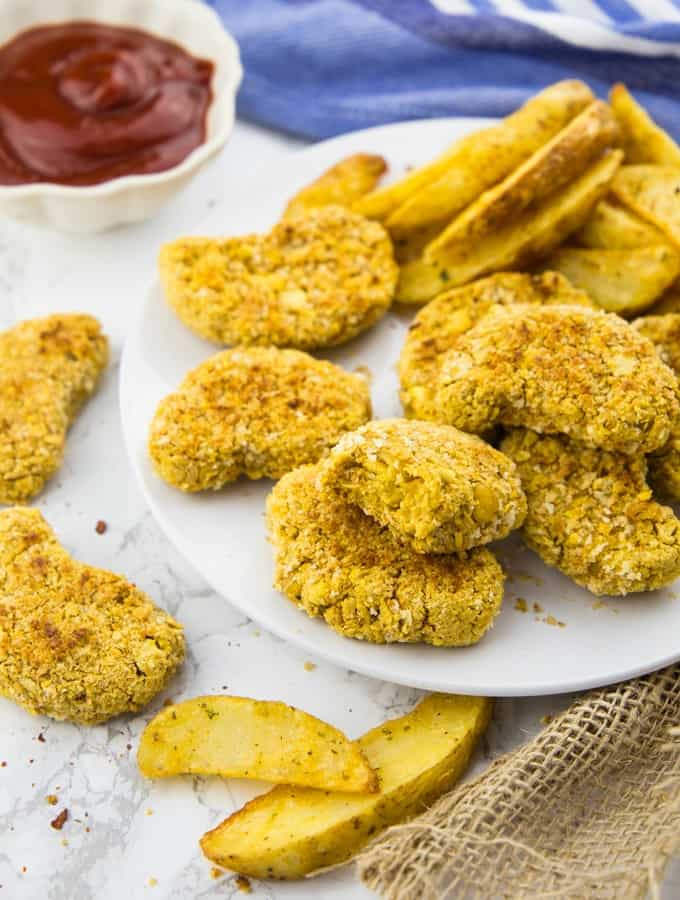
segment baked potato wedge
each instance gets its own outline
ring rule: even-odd
[[[666,166],[680,167],[680,146],[661,128],[653,120],[646,111],[631,95],[624,84],[618,83],[611,89],[609,97],[610,103],[622,131],[626,163],[636,164],[641,163],[651,163]]]
[[[629,209],[614,202],[606,197],[595,208],[584,226],[572,236],[572,240],[575,245],[593,249],[619,250],[639,248],[670,243],[665,236],[658,228],[642,219]]]
[[[405,178],[367,195],[355,204],[355,211],[385,223],[394,238],[436,223],[442,226],[482,192],[505,177],[541,146],[549,140],[595,98],[584,82],[574,80],[555,83],[531,98],[525,105],[498,124],[459,139],[441,155],[426,165],[409,173]]]
[[[627,165],[620,168],[612,182],[611,190],[620,202],[631,208],[635,213],[661,230],[676,246],[680,246],[680,167],[646,165]]]
[[[329,205],[337,205],[351,207],[353,203],[373,189],[388,167],[386,161],[382,156],[364,153],[357,153],[341,160],[295,194],[288,203],[283,217],[309,209]]]
[[[205,855],[220,866],[257,878],[293,879],[302,877],[320,868],[347,861],[374,835],[388,826],[417,814],[452,787],[464,772],[476,743],[490,719],[492,703],[486,698],[435,694],[427,697],[409,714],[382,724],[368,732],[357,742],[380,777],[380,792],[373,795],[356,795],[282,786],[256,798],[202,837],[201,846]]]
[[[149,723],[142,734],[137,755],[138,766],[143,775],[152,778],[166,777],[181,774],[198,774],[266,780],[278,784],[309,786],[333,791],[374,792],[378,789],[377,775],[369,765],[361,748],[337,729],[311,715],[281,702],[256,700],[233,696],[202,696],[163,708]]]
[[[680,274],[680,255],[668,245],[661,245],[636,249],[618,250],[587,249],[567,247],[558,248],[544,263],[546,269],[561,272],[574,286],[586,292],[599,307],[623,316],[634,316],[646,310],[655,303]]]

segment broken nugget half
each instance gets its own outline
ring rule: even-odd
[[[252,479],[277,478],[299,465],[316,461],[345,431],[354,429],[368,420],[371,414],[370,394],[366,378],[360,374],[349,373],[329,362],[317,360],[303,352],[273,348],[239,347],[216,354],[190,372],[176,391],[161,401],[151,424],[149,450],[156,472],[169,484],[188,492],[219,488],[243,475]]]
[[[504,576],[498,561],[485,547],[453,555],[423,555],[395,540],[387,529],[323,485],[319,465],[300,467],[282,478],[270,494],[267,506],[268,526],[276,557],[275,587],[311,617],[321,617],[341,635],[377,643],[418,642],[444,646],[464,646],[478,642],[492,624],[502,603]]]
[[[68,555],[38,510],[14,506],[0,512],[0,693],[34,713],[84,724],[95,724],[146,705],[166,684],[184,658],[185,647],[182,627],[132,584],[119,575],[75,561]]]
[[[209,341],[229,345],[273,345],[307,350],[341,344],[369,328],[385,314],[393,299],[398,273],[389,237],[382,226],[338,205],[304,210],[283,220],[266,234],[222,239],[185,238],[163,246],[160,256],[160,275],[166,298],[184,324]]]
[[[488,543],[506,536],[521,524],[526,513],[526,502],[514,462],[476,436],[466,434],[451,426],[406,419],[391,419],[371,422],[343,436],[322,464],[321,475],[324,484],[388,528],[393,537],[408,544],[419,553],[452,553]]]
[[[554,566],[596,595],[620,595],[657,589],[675,580],[680,574],[680,522],[671,509],[656,502],[646,480],[646,463],[643,454],[629,455],[588,447],[563,435],[540,435],[526,429],[514,429],[506,436],[501,445],[502,450],[516,462],[527,498],[528,510],[522,533],[527,544],[549,565]]]
[[[12,504],[26,501],[41,491],[47,481],[58,469],[62,462],[68,428],[85,400],[94,392],[100,375],[108,361],[108,343],[97,320],[86,314],[56,314],[48,317],[25,321],[0,334],[0,502]]]

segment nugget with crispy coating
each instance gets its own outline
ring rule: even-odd
[[[321,465],[323,483],[388,528],[394,539],[408,544],[419,553],[450,553],[468,549],[502,538],[521,525],[526,513],[526,503],[515,465],[505,456],[476,436],[466,434],[450,426],[408,419],[392,419],[371,422],[343,436]]]
[[[411,325],[402,351],[399,367],[402,389],[402,401],[408,415],[427,419],[425,401],[429,398],[441,355],[452,348],[458,339],[495,305],[507,306],[519,304],[547,305],[551,304],[594,305],[585,293],[575,288],[559,273],[546,272],[539,275],[512,273],[500,273],[484,278],[442,294],[422,308]]]
[[[163,689],[184,656],[184,640],[181,626],[165,612],[155,606],[147,596],[121,576],[77,562],[68,555],[39,511],[29,508],[13,507],[0,512],[0,693],[33,712],[84,724],[97,724],[119,714],[140,709]]]
[[[88,315],[56,314],[48,317],[26,321],[0,334],[0,502],[11,504],[26,501],[40,491],[62,463],[67,432],[80,407],[95,389],[98,379],[108,360],[108,343],[96,319]]]
[[[319,465],[298,468],[278,482],[269,497],[267,507],[268,526],[276,554],[276,587],[311,617],[321,617],[341,635],[377,643],[416,642],[447,646],[464,646],[478,642],[491,625],[501,606],[504,576],[501,567],[488,549],[480,548],[450,556],[420,554],[393,539],[388,530],[321,483]]]
[[[160,274],[166,297],[181,320],[200,336],[219,344],[264,345],[310,349],[340,344],[363,332],[383,316],[392,302],[398,275],[389,238],[382,226],[342,207],[330,206],[301,212],[280,222],[267,234],[221,239],[185,238],[163,246],[160,256]]]
[[[416,411],[421,417],[446,422],[473,433],[481,433],[496,425],[523,426],[542,433],[565,433],[592,446],[629,453],[652,452],[665,444],[680,410],[674,374],[657,356],[653,344],[617,315],[574,306],[520,306],[494,308],[456,341],[454,347],[438,357],[436,376],[417,398]]]
[[[671,509],[654,501],[646,480],[645,457],[639,454],[629,455],[588,447],[563,435],[548,436],[517,428],[503,440],[501,447],[517,464],[527,498],[528,512],[523,531],[525,541],[548,564],[556,567],[595,594],[624,595],[628,593],[653,590],[669,583],[680,575],[680,522]]]
[[[316,461],[347,431],[358,427],[371,417],[369,386],[362,375],[349,373],[329,362],[317,360],[303,352],[273,348],[239,347],[216,354],[188,373],[177,391],[162,400],[151,423],[149,450],[156,471],[168,483],[185,491],[215,490],[243,475],[252,479],[277,478],[299,465]]]

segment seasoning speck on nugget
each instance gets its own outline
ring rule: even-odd
[[[502,538],[521,525],[526,513],[526,502],[514,462],[477,437],[461,432],[451,426],[406,419],[392,419],[371,422],[343,436],[322,465],[322,482],[388,528],[396,540],[406,542],[419,553],[450,553],[468,549]]]
[[[349,373],[329,362],[317,360],[303,352],[273,348],[239,347],[216,354],[189,373],[178,390],[161,401],[151,424],[149,450],[156,471],[166,482],[185,491],[215,490],[243,475],[252,479],[277,478],[299,465],[316,461],[336,442],[343,432],[356,428],[370,418],[371,410],[368,382],[362,375]]]
[[[98,379],[108,360],[108,343],[97,320],[88,315],[60,314],[44,318],[26,321],[0,334],[0,501],[9,504],[24,502],[38,493],[61,464],[68,429],[80,407],[95,389]]]
[[[671,582],[680,575],[680,522],[670,508],[656,503],[646,482],[645,456],[616,453],[588,447],[565,436],[544,436],[522,429],[512,430],[500,446],[517,464],[527,498],[528,512],[523,529],[525,541],[549,565],[553,565],[596,595],[619,595],[656,589]]]
[[[629,453],[654,451],[665,444],[680,410],[674,373],[657,356],[653,344],[617,315],[574,306],[520,306],[495,307],[456,341],[454,348],[439,357],[436,377],[432,379],[431,399],[425,404],[430,415],[421,416],[454,425],[467,432],[482,433],[495,425],[523,426],[542,433],[563,433],[592,446]]]
[[[268,524],[276,555],[276,587],[311,617],[321,617],[343,636],[379,643],[418,642],[447,646],[464,646],[478,642],[491,625],[502,603],[504,575],[500,566],[488,549],[480,548],[450,556],[420,554],[393,539],[388,530],[321,484],[319,464],[298,468],[281,479],[270,494],[267,507]]]
[[[408,414],[417,418],[431,418],[432,382],[437,373],[440,356],[454,347],[457,340],[496,305],[509,306],[520,304],[545,305],[563,304],[595,307],[584,292],[575,288],[559,273],[546,272],[539,275],[512,273],[501,273],[484,278],[442,294],[422,308],[411,325],[402,353],[399,366],[403,390],[402,401]]]
[[[181,626],[151,602],[147,596],[119,575],[76,562],[66,553],[37,509],[15,507],[0,512],[0,693],[32,712],[84,724],[97,724],[119,714],[140,709],[163,689],[184,656],[184,640]]]
[[[202,337],[221,344],[264,345],[310,349],[336,345],[349,340],[376,323],[391,306],[398,274],[389,237],[382,226],[337,205],[303,211],[280,222],[267,234],[223,239],[187,238],[163,246],[160,256],[160,275],[168,301],[183,322]]]

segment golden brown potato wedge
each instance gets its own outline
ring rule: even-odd
[[[372,191],[387,168],[387,163],[382,156],[364,153],[358,153],[341,160],[295,194],[286,207],[284,217],[309,209],[329,205],[338,205],[351,207],[358,199]]]
[[[434,261],[449,247],[454,247],[464,242],[471,241],[500,228],[508,221],[520,215],[531,205],[537,204],[582,173],[608,147],[614,145],[619,133],[616,121],[608,105],[600,100],[591,104],[555,136],[501,182],[485,192],[449,224],[423,252],[425,261]]]
[[[646,165],[621,166],[613,181],[611,190],[620,202],[628,206],[642,218],[659,228],[675,245],[680,246],[680,169],[668,166]]]
[[[426,698],[409,714],[376,727],[357,741],[380,776],[380,793],[372,795],[352,795],[281,786],[256,798],[204,836],[200,842],[204,855],[219,865],[243,874],[260,878],[293,879],[302,877],[320,868],[346,861],[374,835],[391,824],[412,817],[452,787],[465,770],[477,740],[487,726],[491,712],[491,701],[484,698],[436,694]]]
[[[357,743],[351,741],[337,729],[311,715],[280,702],[255,700],[232,696],[202,696],[163,708],[147,726],[141,737],[137,759],[141,774],[153,778],[184,774],[198,774],[267,780],[277,784],[310,786],[334,791],[375,792],[378,788],[377,777]]]
[[[680,275],[680,255],[668,245],[661,245],[636,249],[618,250],[587,249],[561,247],[548,257],[543,264],[546,269],[560,272],[576,287],[586,292],[599,307],[623,316],[633,316],[647,310]]]
[[[670,244],[666,237],[658,228],[642,219],[626,207],[619,205],[611,199],[605,198],[596,206],[585,225],[573,235],[571,240],[575,245],[593,249],[621,250]]]
[[[498,124],[459,139],[439,157],[400,180],[368,195],[355,204],[355,211],[384,222],[389,220],[388,229],[396,237],[436,224],[442,225],[481,193],[511,172],[539,147],[549,140],[594,99],[592,92],[583,82],[573,80],[556,83],[529,100],[525,105]]]
[[[581,176],[536,207],[531,208],[504,227],[462,247],[457,247],[454,255],[449,248],[436,263],[429,264],[420,260],[401,266],[396,296],[397,301],[405,303],[424,303],[443,290],[466,283],[484,275],[499,271],[521,268],[543,258],[574,231],[581,227],[595,205],[606,193],[622,157],[622,151],[616,150],[607,153],[588,168]]]
[[[631,95],[623,84],[616,84],[610,92],[610,103],[622,131],[624,142],[625,161],[632,164],[651,163],[666,166],[680,167],[680,146],[662,129],[656,124],[646,111]]]

